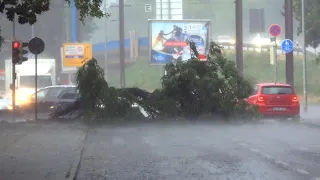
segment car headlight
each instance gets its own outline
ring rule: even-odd
[[[13,109],[12,105],[8,105],[7,108],[9,110],[13,110]]]

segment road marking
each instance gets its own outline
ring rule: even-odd
[[[261,152],[257,149],[250,149],[251,151],[256,153],[259,152]]]
[[[237,143],[238,140],[234,138],[231,138],[232,141],[236,141]]]
[[[309,172],[306,171],[302,169],[299,168],[295,170],[297,171],[297,172],[301,174],[308,175],[309,175]]]
[[[275,160],[275,163],[283,166],[288,167],[289,165],[289,164],[280,160]]]
[[[320,180],[320,177],[316,177],[318,178],[314,178],[313,180]]]
[[[268,154],[262,154],[262,156],[270,160],[271,159],[273,158]]]
[[[247,144],[245,143],[240,143],[241,146],[247,146]]]
[[[305,147],[300,147],[299,150],[304,151],[308,151],[309,149]]]

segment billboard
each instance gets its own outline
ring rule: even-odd
[[[190,60],[191,56],[191,53],[188,42],[193,42],[196,44],[199,54],[203,57],[207,52],[209,43],[210,31],[210,20],[149,20],[149,63],[156,65],[164,65],[173,61],[181,57],[182,61]]]
[[[84,63],[85,62],[89,61],[92,57],[92,44],[86,43],[65,43],[67,44],[63,44],[63,60],[62,58],[63,66],[66,67],[81,67]]]

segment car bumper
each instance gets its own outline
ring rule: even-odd
[[[259,107],[259,111],[262,115],[267,116],[296,116],[300,114],[300,105],[281,106],[267,105],[260,105]],[[285,110],[280,111],[272,109],[278,107],[285,108]]]

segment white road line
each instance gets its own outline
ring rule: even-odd
[[[262,154],[263,157],[270,160],[271,159],[273,158],[268,154]]]
[[[280,160],[275,160],[275,163],[283,166],[288,167],[289,165],[289,164]]]
[[[241,146],[247,146],[249,144],[244,143],[240,143]]]
[[[259,149],[249,149],[253,152],[257,152],[256,153],[261,151],[257,150]]]
[[[309,149],[305,147],[300,147],[299,150],[304,151],[308,151]]]
[[[306,171],[302,169],[299,168],[295,170],[297,171],[297,172],[301,174],[308,175],[309,175],[309,172]]]
[[[239,141],[237,139],[233,138],[230,139],[233,141]]]

